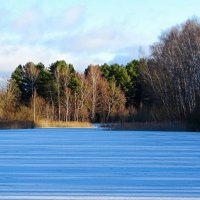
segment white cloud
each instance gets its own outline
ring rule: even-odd
[[[32,27],[38,23],[40,16],[40,15],[37,9],[33,8],[31,8],[27,10],[20,14],[14,23],[14,26],[19,30],[23,30],[24,32],[24,29],[28,29]]]
[[[84,13],[84,9],[86,9],[82,6],[75,6],[71,8],[66,10],[64,14],[63,23],[67,26],[73,25],[77,23],[80,19],[82,19]]]
[[[62,8],[63,9],[57,9],[53,7],[49,10],[47,10],[40,6],[34,6],[34,4],[25,7],[13,17],[13,20],[9,21],[6,29],[0,29],[1,38],[0,39],[0,72],[12,71],[20,64],[24,64],[31,60],[36,63],[41,62],[48,66],[54,61],[64,59],[66,62],[74,64],[75,68],[82,71],[90,64],[101,64],[115,60],[121,60],[122,61],[135,56],[136,47],[133,51],[126,47],[129,46],[137,46],[139,42],[141,44],[146,43],[145,37],[135,33],[134,28],[125,23],[126,20],[112,20],[108,19],[106,22],[106,16],[101,15],[101,18],[97,17],[93,19],[93,15],[89,14],[88,6],[77,4],[72,4]],[[55,6],[58,5],[56,0]]]
[[[42,62],[47,67],[52,63],[56,61],[57,60],[66,60],[67,63],[72,63],[77,71],[84,71],[85,68],[90,64],[103,64],[103,63],[113,59],[115,55],[114,53],[110,53],[105,51],[104,53],[100,52],[95,54],[91,54],[86,52],[81,53],[61,52],[44,46],[18,45],[5,45],[1,48],[5,50],[0,51],[0,74],[7,74],[13,72],[16,67],[20,64],[24,65],[25,64],[30,61],[37,63]]]
[[[36,63],[41,62],[45,62],[43,63],[47,64],[55,59],[55,57],[56,53],[51,50],[48,50],[48,49],[44,47],[34,46],[25,46],[17,45],[19,46],[11,45],[6,45],[2,48],[4,49],[8,52],[0,52],[0,71],[4,72],[9,71],[11,72],[12,71],[20,64],[24,64],[28,62],[28,61],[32,61]]]
[[[89,32],[86,33],[80,36],[77,41],[76,46],[84,49],[89,50],[95,51],[104,48],[112,48],[115,42],[116,42],[116,38],[115,35],[112,30],[106,30],[99,29],[101,30],[96,30]]]

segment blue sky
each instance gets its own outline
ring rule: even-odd
[[[64,59],[69,63],[73,63],[76,70],[82,71],[90,64],[99,64],[117,62],[123,64],[148,52],[148,47],[152,44],[157,41],[162,32],[167,30],[172,26],[179,24],[194,16],[199,17],[200,5],[200,0],[102,0],[5,0],[0,0],[0,12],[1,16],[0,25],[0,74],[5,76],[15,69],[20,64],[24,64],[29,61],[37,63],[41,61],[47,66],[57,60]]]

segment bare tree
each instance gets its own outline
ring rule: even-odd
[[[30,80],[31,88],[32,96],[33,112],[33,119],[35,122],[36,118],[36,100],[35,102],[36,96],[36,81],[40,72],[40,69],[38,68],[37,67],[34,63],[30,62],[26,64],[25,68],[25,72],[27,76]]]
[[[111,115],[118,115],[118,116],[122,115],[125,109],[125,105],[126,101],[125,95],[121,90],[119,87],[117,87],[115,82],[111,82],[108,89],[108,99],[107,106],[108,104],[107,120],[109,120]]]
[[[91,95],[91,99],[89,99],[90,104],[89,108],[90,112],[90,115],[91,121],[95,121],[96,117],[97,98],[98,94],[98,84],[101,76],[101,72],[99,66],[96,66],[90,65],[87,70],[87,77],[89,81],[91,92],[90,97]]]
[[[77,100],[75,112],[75,120],[79,121],[79,120],[83,121],[88,120],[88,115],[87,104],[89,100],[90,96],[90,86],[89,82],[85,76],[84,74],[80,74],[78,75],[80,84],[79,85],[79,90]]]
[[[60,92],[61,88],[61,69],[60,67],[56,67],[55,71],[54,72],[55,77],[56,81],[57,91],[58,107],[58,119],[60,122],[61,118],[61,96]]]
[[[168,32],[163,35],[158,43],[152,46],[152,54],[150,59],[144,71],[144,75],[146,79],[152,87],[154,93],[158,96],[161,101],[166,113],[170,118],[174,118],[185,119],[188,115],[195,108],[196,104],[196,99],[197,95],[200,91],[200,25],[197,20],[189,20],[181,26],[174,27]]]
[[[4,120],[8,120],[13,119],[15,118],[16,106],[18,102],[19,92],[19,91],[16,84],[14,80],[9,80],[11,81],[7,81],[7,86],[0,91],[0,118]]]
[[[71,75],[70,68],[67,66],[61,68],[61,72],[60,77],[61,75],[61,81],[62,81],[61,83],[64,90],[64,96],[63,103],[65,107],[66,111],[65,118],[66,121],[69,121],[70,108],[70,104],[71,88],[70,90],[69,86],[71,79]]]

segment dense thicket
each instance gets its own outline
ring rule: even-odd
[[[13,73],[6,92],[0,94],[1,102],[0,106],[1,112],[0,118],[10,118],[43,119],[63,121],[81,121],[106,122],[123,120],[134,121],[185,120],[187,120],[199,123],[200,103],[200,23],[196,20],[188,20],[184,24],[175,27],[163,34],[158,42],[151,47],[151,55],[147,59],[134,60],[126,65],[112,64],[105,64],[101,66],[88,66],[84,73],[80,73],[76,72],[72,64],[69,64],[64,61],[57,61],[46,68],[42,63],[36,64],[30,62],[23,66],[19,65]]]

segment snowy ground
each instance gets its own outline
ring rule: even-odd
[[[74,200],[109,200],[113,199],[118,200],[172,200],[170,199],[185,200],[200,199],[200,133],[139,132],[127,131],[115,131],[99,129],[43,129],[21,130],[0,130],[0,199],[18,199],[22,200],[29,199],[36,199],[61,200],[65,199]]]

